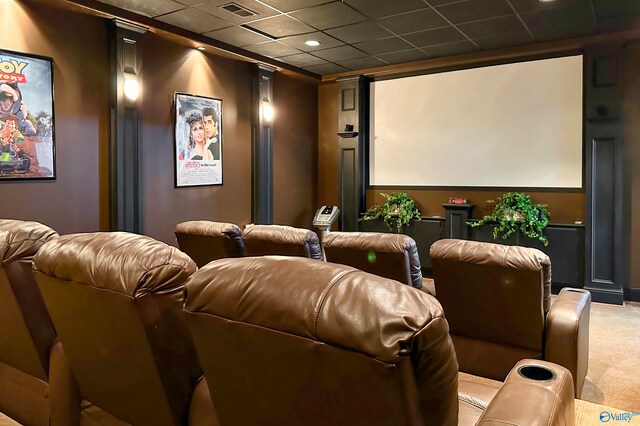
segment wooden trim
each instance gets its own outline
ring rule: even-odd
[[[415,73],[424,73],[449,68],[469,68],[481,65],[487,65],[504,62],[550,56],[575,53],[590,45],[617,42],[640,38],[640,29],[623,31],[568,39],[506,48],[424,60],[402,64],[398,64],[328,75],[322,77],[322,83],[332,82],[337,79],[359,75],[372,78],[380,78]]]
[[[628,301],[639,302],[640,302],[640,288],[625,288],[623,289],[624,295],[624,300]]]

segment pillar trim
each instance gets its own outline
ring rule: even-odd
[[[273,74],[276,69],[270,66],[261,63],[253,65],[253,95],[252,118],[252,222],[258,224],[273,224],[273,166],[272,149],[273,135],[272,122],[267,121],[262,113],[264,104],[269,103],[273,107]]]

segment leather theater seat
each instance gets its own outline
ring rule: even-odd
[[[34,258],[34,273],[64,348],[64,352],[77,383],[76,416],[64,425],[160,425],[217,424],[209,398],[201,396],[206,390],[205,381],[198,382],[201,372],[189,330],[182,314],[184,281],[198,268],[188,256],[177,249],[148,237],[121,232],[65,235],[45,244]],[[199,414],[199,418],[190,418],[189,411]],[[196,397],[191,398],[197,383]],[[194,407],[193,403],[205,406]]]
[[[573,387],[570,373],[562,367],[541,361],[534,361],[551,375],[548,381],[525,379],[514,369],[498,393],[478,383],[465,383],[459,394],[457,361],[442,308],[434,297],[397,282],[360,271],[347,266],[292,257],[267,256],[259,258],[221,259],[210,263],[192,275],[187,282],[184,310],[194,338],[221,424],[228,426],[328,426],[475,425],[574,425]]]
[[[243,236],[246,255],[251,256],[276,255],[305,257],[319,260],[323,260],[322,250],[317,234],[311,230],[278,225],[258,225],[248,224],[243,231]]]
[[[65,387],[59,387],[55,390],[51,390],[51,381],[63,381],[65,371],[60,365],[58,356],[60,343],[56,341],[56,332],[32,273],[32,259],[43,244],[58,237],[57,233],[50,228],[37,222],[1,219],[0,224],[0,411],[26,426],[47,426],[55,415],[52,411],[52,404],[56,399],[64,405]]]
[[[431,280],[423,280],[420,261],[416,242],[409,236],[402,234],[397,234],[366,232],[331,232],[324,237],[322,243],[326,259],[329,262],[348,265],[369,273],[396,280],[400,282],[428,292],[433,295],[435,294]]]
[[[551,304],[551,263],[549,257],[537,249],[471,241],[450,239],[437,241],[430,248],[437,297],[444,309],[449,324],[461,371],[502,381],[518,361],[524,358],[542,359],[562,365],[572,373],[575,396],[580,397],[588,366],[589,323],[591,295],[587,290],[565,288],[561,290],[555,302]]]
[[[202,267],[209,262],[220,258],[233,257],[240,257],[244,256],[244,244],[240,228],[236,224],[199,220],[201,221],[190,221],[179,223],[176,227],[175,233],[179,248],[193,259],[198,267]]]

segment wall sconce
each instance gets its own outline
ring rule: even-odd
[[[275,115],[275,111],[272,105],[269,101],[263,101],[262,104],[262,117],[263,121],[267,124],[271,124],[273,121]]]
[[[136,75],[128,73],[125,73],[124,78],[124,94],[127,99],[133,102],[137,100],[139,93],[139,85],[138,80]]]

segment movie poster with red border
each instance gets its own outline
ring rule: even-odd
[[[175,187],[214,185],[222,185],[222,100],[208,97],[175,92],[175,107]]]
[[[53,63],[51,58],[3,50],[0,50],[0,180],[37,179],[55,179],[55,150],[53,88]]]

